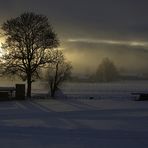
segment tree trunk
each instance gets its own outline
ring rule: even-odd
[[[51,97],[54,98],[55,96],[56,89],[57,87],[56,82],[57,84],[58,71],[59,62],[58,64],[57,62],[56,67],[56,68],[54,80],[52,83],[51,88]]]
[[[31,75],[29,74],[27,78],[27,98],[31,98],[31,85],[32,87]]]
[[[55,91],[54,86],[51,86],[51,96],[53,99],[55,95]]]
[[[51,97],[54,98],[55,92],[54,94],[54,90],[52,90],[51,93]]]
[[[57,86],[56,88],[56,86],[55,81],[51,81],[50,84],[50,96],[53,98],[55,98],[55,94]]]

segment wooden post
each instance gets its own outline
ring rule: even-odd
[[[16,84],[16,92],[15,96],[17,100],[24,100],[25,98],[25,84]]]

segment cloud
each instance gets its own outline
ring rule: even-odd
[[[94,39],[83,38],[79,38],[77,39],[67,39],[67,42],[76,43],[82,43],[97,44],[106,44],[113,45],[128,46],[133,46],[137,47],[135,46],[140,47],[148,47],[148,42],[140,41],[124,41],[112,40],[108,40]]]

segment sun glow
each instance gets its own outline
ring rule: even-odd
[[[4,53],[2,47],[1,42],[0,45],[0,57],[2,57],[3,53]]]
[[[3,43],[5,43],[5,38],[1,36],[0,37],[0,56],[1,58],[4,54],[5,53],[3,48],[2,47]]]

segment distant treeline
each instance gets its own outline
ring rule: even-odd
[[[140,75],[133,73],[127,73],[129,72],[125,73],[120,71],[116,66],[113,61],[108,58],[104,58],[100,64],[98,66],[94,74],[88,75],[87,73],[84,75],[82,75],[72,76],[70,80],[72,82],[111,82],[127,80],[148,80],[148,78],[146,74],[144,75]]]

